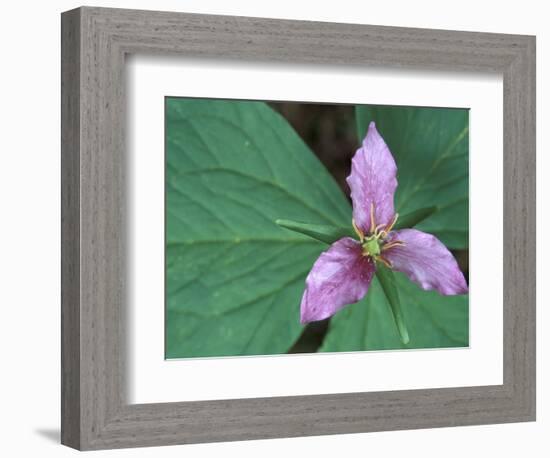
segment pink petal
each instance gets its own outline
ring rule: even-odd
[[[331,245],[328,250],[322,253],[316,261],[306,279],[306,286],[301,303],[301,324],[320,320],[330,317],[346,305],[357,302],[364,297],[368,289],[375,271],[375,265],[369,257],[362,256],[360,244],[351,238],[342,238]]]
[[[455,259],[448,249],[433,235],[414,229],[402,229],[404,230],[393,231],[388,238],[388,242],[397,240],[405,243],[405,246],[395,246],[383,252],[383,256],[392,264],[392,268],[405,274],[422,288],[426,290],[436,290],[443,295],[468,294],[468,287],[464,277]]]
[[[356,224],[363,232],[367,233],[371,225],[370,212],[372,203],[374,207],[375,221],[376,225],[389,224],[394,216],[394,193],[397,186],[396,176],[397,172],[397,167],[393,157],[388,147],[376,129],[375,123],[371,122],[366,136],[361,147],[357,150],[352,160],[351,174],[347,178],[347,182],[350,188],[353,207],[353,217]]]

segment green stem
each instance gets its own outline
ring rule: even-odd
[[[397,289],[395,285],[394,275],[392,271],[386,267],[380,264],[377,267],[376,275],[388,300],[402,343],[405,345],[409,343],[410,339],[401,308]]]

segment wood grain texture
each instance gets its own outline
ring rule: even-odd
[[[62,319],[61,334],[61,357],[62,361],[61,388],[61,408],[62,412],[61,435],[62,443],[78,448],[80,444],[80,341],[78,329],[80,320],[79,237],[80,230],[79,197],[80,166],[79,161],[80,139],[80,73],[79,69],[80,55],[80,16],[78,11],[73,11],[63,16],[61,35],[61,79],[62,97],[61,104],[62,120],[61,143],[61,186],[62,190],[61,199],[61,255],[62,259],[61,282]]]
[[[81,450],[361,432],[534,420],[535,416],[535,38],[526,36],[263,19],[85,7],[62,14],[62,360],[62,443]],[[130,53],[171,54],[180,56],[321,65],[397,67],[434,70],[496,72],[504,74],[504,385],[492,386],[175,403],[131,405],[126,400],[125,344],[127,299],[126,294],[126,178],[124,56]]]

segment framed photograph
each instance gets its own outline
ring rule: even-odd
[[[535,37],[525,36],[83,7],[62,14],[62,444],[84,450],[528,421],[535,420]]]

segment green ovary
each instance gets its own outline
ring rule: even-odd
[[[380,248],[379,241],[377,238],[373,238],[369,240],[367,238],[362,245],[363,253],[364,254],[372,256],[378,256],[380,253]]]

